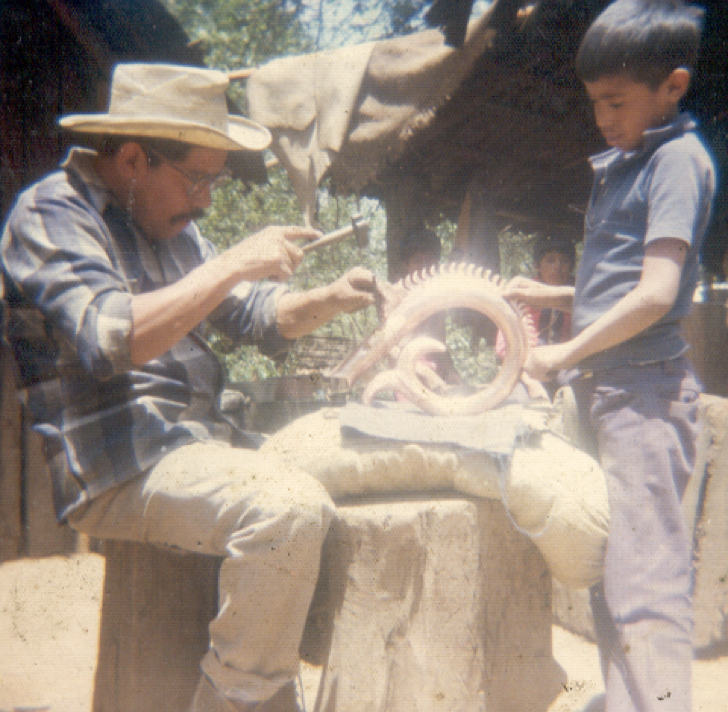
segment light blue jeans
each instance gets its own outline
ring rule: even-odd
[[[148,473],[96,498],[69,520],[73,527],[94,537],[127,540],[171,546],[198,553],[225,557],[219,576],[219,613],[210,626],[211,647],[200,665],[220,697],[242,702],[268,699],[297,674],[299,666],[299,646],[319,570],[321,548],[335,508],[324,488],[308,475],[261,453],[216,443],[195,443],[173,451]]]
[[[603,583],[591,589],[591,603],[605,678],[607,712],[691,712],[692,625],[692,532],[688,532],[681,510],[681,500],[694,466],[699,394],[700,387],[686,358],[650,365],[609,370],[571,383],[579,404],[581,417],[591,426],[608,487],[611,517]]]

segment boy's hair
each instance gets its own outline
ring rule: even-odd
[[[696,6],[690,6],[679,0],[615,0],[599,15],[584,35],[576,59],[576,71],[582,81],[595,81],[605,76],[626,74],[634,81],[656,88],[677,68],[693,69],[697,61],[702,25],[703,10]]]

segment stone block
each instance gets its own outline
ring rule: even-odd
[[[728,639],[728,544],[728,449],[728,399],[712,396],[702,396],[701,411],[706,446],[704,479],[701,486],[699,512],[695,534],[695,571],[694,606],[695,612],[694,645],[699,654],[707,654],[714,647],[725,649]]]

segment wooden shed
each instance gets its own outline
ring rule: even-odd
[[[587,158],[605,147],[594,125],[591,108],[574,69],[575,55],[584,31],[609,0],[496,0],[483,17],[472,20],[463,48],[447,48],[438,30],[296,59],[296,77],[288,79],[285,74],[293,59],[276,60],[253,74],[248,83],[249,114],[272,128],[275,140],[273,148],[291,174],[292,144],[304,169],[306,156],[317,179],[330,179],[332,190],[381,198],[387,210],[390,269],[395,265],[399,240],[424,222],[437,224],[442,218],[458,219],[467,190],[472,193],[471,220],[474,253],[496,270],[498,266],[495,232],[508,224],[529,232],[565,233],[579,238],[592,177]],[[728,67],[728,6],[719,0],[707,0],[701,59],[685,106],[698,117],[702,131],[724,170],[728,168],[728,101],[725,90]],[[728,192],[723,184],[703,261],[707,271],[719,275],[726,240]],[[285,83],[290,102],[279,104],[273,90]],[[330,126],[346,121],[342,136],[331,138]],[[342,97],[350,102],[343,102],[340,117],[331,109]]]
[[[67,149],[69,138],[58,129],[57,118],[66,113],[104,111],[111,68],[120,61],[164,61],[202,66],[202,53],[192,45],[181,27],[158,0],[3,0],[0,12],[0,214],[4,218],[18,191],[56,167]],[[51,506],[50,482],[45,469],[40,439],[28,429],[14,391],[12,355],[0,349],[0,546],[0,561],[23,555],[44,555],[64,552],[74,548],[74,534],[66,527],[56,526]]]

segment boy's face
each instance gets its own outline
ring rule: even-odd
[[[568,282],[573,266],[571,259],[565,254],[557,250],[553,250],[545,253],[539,261],[537,268],[537,273],[540,279],[546,284],[554,286],[564,285]]]
[[[679,102],[686,91],[689,81],[689,73],[685,70],[675,70],[664,82],[654,89],[647,84],[635,81],[627,75],[608,75],[591,82],[585,82],[586,91],[592,103],[597,125],[609,145],[625,151],[635,150],[641,146],[645,131],[661,126],[667,123],[676,115]]]

